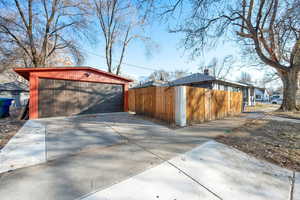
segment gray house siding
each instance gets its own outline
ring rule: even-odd
[[[15,107],[20,107],[25,106],[29,97],[29,95],[28,86],[23,83],[22,83],[15,81],[13,82],[9,82],[0,84],[0,97],[7,98],[12,98],[15,100],[12,102],[12,106]]]
[[[200,83],[195,83],[185,84],[183,85],[189,86],[202,88],[213,89],[213,83],[211,82],[202,82]]]
[[[232,84],[224,82],[220,82],[216,81],[213,84],[213,89],[227,91],[237,92],[242,91],[241,86],[236,86]]]

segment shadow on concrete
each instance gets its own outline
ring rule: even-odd
[[[65,118],[53,118],[38,120],[46,125],[47,134],[46,139],[47,157],[49,161],[47,163],[31,167],[25,168],[2,174],[0,178],[0,193],[1,199],[17,199],[21,197],[25,200],[44,199],[75,199],[87,194],[110,186],[155,166],[182,153],[186,152],[208,140],[220,134],[225,134],[227,130],[240,124],[234,122],[234,120],[229,121],[225,120],[179,129],[175,131],[152,122],[140,119],[136,116],[125,113],[115,113],[111,114],[90,115]]]

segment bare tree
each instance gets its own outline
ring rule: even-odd
[[[238,80],[238,82],[246,84],[253,84],[253,81],[250,74],[246,72],[241,72],[241,74]]]
[[[172,72],[170,71],[161,70],[157,70],[150,74],[150,75],[147,79],[149,80],[153,80],[166,81],[166,82],[175,80],[176,79],[181,78],[190,74],[188,71],[184,70],[176,70]]]
[[[152,72],[148,78],[148,80],[152,80],[153,81],[157,80],[160,81],[169,81],[173,78],[172,77],[171,73],[164,70],[156,70],[158,71],[154,71],[153,74]]]
[[[85,35],[82,31],[87,27],[85,16],[86,13],[81,0],[29,0],[25,1],[21,0],[14,0],[10,1],[0,0],[0,29],[1,45],[5,45],[9,47],[9,49],[16,49],[20,50],[25,66],[32,67],[45,67],[52,56],[63,50],[64,54],[72,55],[77,64],[81,62],[83,58],[81,53],[77,47],[79,37]]]
[[[237,41],[242,47],[246,49],[248,56],[256,56],[257,60],[275,69],[283,82],[284,94],[283,102],[281,109],[285,111],[299,110],[300,98],[295,95],[300,94],[298,83],[299,79],[300,61],[300,0],[235,0],[231,1],[225,0],[193,0],[189,1],[185,0],[176,0],[164,2],[157,0],[151,0],[149,4],[153,5],[156,1],[163,5],[165,14],[172,14],[179,9],[184,9],[184,19],[181,24],[172,32],[182,32],[186,34],[184,44],[187,49],[191,49],[195,55],[205,47],[210,46],[223,36],[227,36]]]
[[[150,41],[149,37],[145,36],[144,27],[146,25],[144,16],[139,16],[137,4],[131,0],[93,0],[93,7],[96,13],[99,24],[100,30],[104,38],[105,44],[105,52],[107,68],[110,73],[120,74],[121,67],[128,45],[133,41],[138,39],[146,43]],[[119,51],[119,58],[115,59],[116,55],[116,51]],[[117,63],[114,67],[113,62],[115,60],[117,60]]]
[[[277,72],[271,68],[271,70],[265,70],[264,74],[262,78],[258,80],[256,84],[261,87],[266,88],[268,87],[269,88],[273,86],[274,86],[278,87],[282,85],[280,78],[281,77],[279,77]]]
[[[209,62],[208,64],[202,63],[200,67],[198,68],[202,73],[205,69],[209,69],[211,75],[219,79],[226,79],[228,75],[234,67],[234,57],[231,55],[227,55],[229,56],[225,56],[221,61],[216,57],[212,58]]]
[[[171,73],[172,80],[178,79],[189,75],[191,74],[186,70],[174,70],[176,71],[172,72]]]

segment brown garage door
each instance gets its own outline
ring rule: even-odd
[[[82,114],[104,113],[113,112],[123,112],[123,89],[122,85],[107,84],[87,82],[73,81],[50,79],[40,79],[39,84],[39,117],[44,117],[67,116]]]

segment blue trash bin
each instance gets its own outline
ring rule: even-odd
[[[9,116],[9,109],[11,104],[14,99],[10,98],[0,98],[0,118],[6,117]]]

